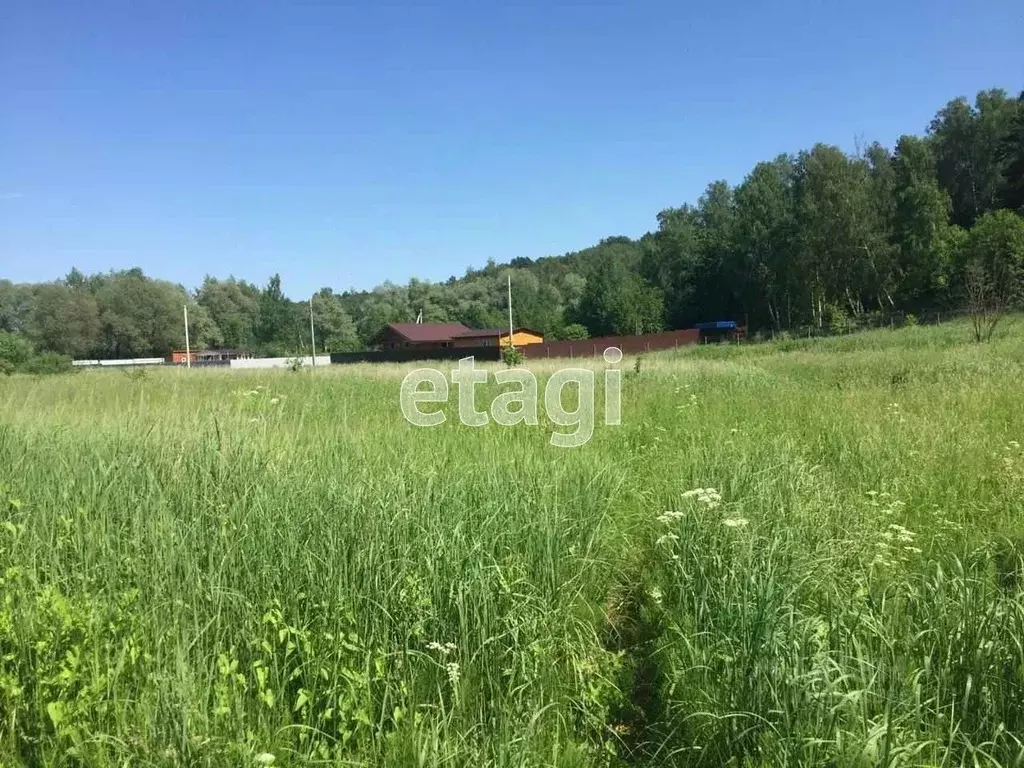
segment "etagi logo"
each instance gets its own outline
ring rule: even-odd
[[[490,417],[501,426],[513,426],[520,423],[534,426],[538,424],[538,382],[533,373],[526,369],[499,370],[493,378],[499,385],[514,384],[518,388],[503,392],[493,399],[488,410],[478,411],[476,401],[476,385],[488,383],[488,371],[476,368],[474,357],[459,359],[458,368],[451,370],[451,383],[458,387],[458,412],[461,423],[468,426],[481,427],[487,425]],[[593,435],[595,420],[595,371],[581,368],[566,368],[555,371],[548,379],[544,388],[544,408],[548,419],[557,426],[576,429],[565,432],[552,432],[550,443],[558,447],[578,447],[588,442]],[[447,418],[443,410],[421,411],[419,405],[425,403],[447,403],[449,399],[449,381],[441,371],[429,367],[411,371],[402,381],[400,397],[401,410],[407,421],[415,426],[432,427],[444,424]],[[621,370],[615,367],[604,370],[604,425],[615,426],[621,424]],[[622,358],[621,349],[611,346],[603,352],[604,363],[616,367]],[[563,399],[565,389],[572,385],[577,391],[575,410],[567,410]]]

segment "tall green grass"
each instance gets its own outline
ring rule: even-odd
[[[708,347],[645,357],[638,373],[624,376],[622,427],[601,427],[581,449],[558,449],[547,443],[553,426],[414,428],[398,410],[398,383],[410,366],[275,372],[157,370],[138,376],[103,371],[56,378],[11,377],[0,386],[0,765],[314,765],[529,766],[1024,765],[1024,338],[1010,325],[992,345],[974,346],[965,327],[952,325],[742,347]]]

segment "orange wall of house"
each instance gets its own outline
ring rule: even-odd
[[[517,347],[531,344],[540,343],[544,341],[543,337],[539,335],[522,331],[513,333],[512,340],[513,345]],[[501,346],[508,346],[508,336],[504,334],[501,338]]]

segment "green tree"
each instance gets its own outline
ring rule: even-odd
[[[950,195],[952,203],[952,222],[968,229],[985,212],[996,209],[1005,195],[1007,162],[1005,144],[1013,129],[1021,105],[1000,89],[978,92],[973,106],[963,97],[952,100],[940,110],[930,124],[929,133],[935,152],[939,185]]]
[[[101,349],[102,356],[120,358],[168,355],[172,349],[184,345],[183,307],[186,301],[186,293],[182,287],[171,283],[147,278],[139,268],[91,278],[89,284],[95,291],[95,299],[99,310]]]
[[[736,258],[732,278],[736,284],[744,314],[751,327],[771,326],[778,329],[791,324],[792,298],[797,277],[790,268],[790,258],[794,251],[794,204],[793,189],[794,167],[792,159],[784,155],[771,162],[759,163],[736,191]]]
[[[329,288],[322,288],[312,299],[312,306],[318,351],[337,352],[356,351],[363,348],[355,323],[345,309],[339,297]]]
[[[640,271],[645,280],[662,291],[666,318],[671,327],[684,327],[695,322],[699,314],[697,292],[702,269],[700,223],[698,211],[688,205],[661,211],[658,216],[659,229],[655,235],[644,240],[642,245],[643,251],[639,266]]]
[[[802,271],[805,297],[811,322],[817,325],[825,325],[825,308],[833,304],[841,304],[854,314],[863,313],[866,305],[876,303],[880,306],[892,303],[888,290],[889,232],[872,195],[873,187],[871,162],[849,157],[836,147],[818,144],[811,151],[801,153],[797,163],[796,194],[796,218],[798,230],[798,252],[796,268]]]
[[[375,290],[363,305],[361,314],[356,321],[357,328],[361,342],[365,345],[371,345],[373,340],[385,327],[388,323],[397,322],[409,322],[413,320],[400,295],[394,291],[381,291]]]
[[[588,277],[585,291],[579,305],[570,315],[572,321],[584,325],[592,336],[642,333],[660,330],[663,326],[664,305],[661,293],[643,280],[629,267],[620,253],[610,249],[604,252]]]
[[[588,338],[589,335],[586,327],[578,323],[571,323],[562,328],[556,339],[567,340],[582,340]]]
[[[947,284],[950,264],[945,261],[943,243],[948,236],[950,203],[947,193],[941,189],[936,179],[934,158],[930,144],[926,140],[911,136],[902,136],[898,141],[893,162],[895,206],[893,225],[893,239],[897,249],[897,272],[899,276],[899,297],[905,306],[915,307],[933,305],[937,297]]]
[[[998,300],[1007,308],[1018,306],[1024,294],[1024,217],[1007,210],[998,210],[984,214],[969,232],[964,253],[966,260],[965,266],[973,265],[986,275]]]
[[[12,332],[24,332],[31,309],[33,298],[32,286],[15,284],[8,280],[0,279],[0,330]]]
[[[1017,99],[1014,114],[1000,148],[1000,160],[1003,165],[1003,199],[1002,203],[1005,207],[1024,215],[1024,91]]]
[[[698,201],[697,208],[698,233],[697,244],[696,300],[694,304],[698,320],[730,319],[742,311],[742,282],[737,279],[742,263],[741,253],[737,245],[738,225],[734,190],[724,181],[719,180],[711,183]]]
[[[255,340],[261,352],[279,356],[300,350],[303,337],[308,347],[308,330],[305,334],[300,330],[302,326],[302,315],[282,293],[280,274],[274,274],[260,294],[258,319],[255,329]]]
[[[206,307],[198,302],[194,296],[186,295],[186,303],[188,307],[190,342],[195,349],[210,348],[220,348],[225,346],[223,335],[219,327]]]
[[[27,325],[27,333],[39,348],[76,358],[85,357],[101,347],[101,329],[99,308],[95,298],[84,290],[72,288],[62,283],[49,283],[38,286],[35,292]]]
[[[30,341],[21,334],[0,329],[0,374],[10,374],[25,365],[34,355],[34,348]]]
[[[231,278],[220,280],[207,276],[196,295],[196,303],[203,308],[219,332],[219,340],[217,344],[228,348],[250,350],[256,345],[256,329],[260,319],[260,290],[249,283]]]

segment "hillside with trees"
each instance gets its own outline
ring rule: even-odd
[[[698,200],[657,213],[657,229],[637,239],[610,237],[587,249],[559,256],[494,263],[438,283],[412,279],[405,285],[383,284],[370,291],[319,290],[312,298],[318,346],[329,351],[361,350],[387,322],[414,320],[421,312],[424,322],[458,321],[473,327],[501,326],[507,321],[505,281],[512,274],[517,324],[538,329],[553,339],[683,328],[703,320],[737,319],[754,331],[846,327],[874,314],[960,309],[980,296],[1009,307],[1019,302],[1024,281],[1024,93],[1015,98],[1000,90],[987,90],[973,100],[955,99],[940,109],[923,136],[902,135],[891,149],[876,143],[850,154],[825,144],[758,163],[737,186],[714,180]],[[87,276],[74,269],[60,281],[21,285],[0,279],[0,361],[9,371],[44,353],[79,358],[162,356],[183,345],[182,304],[188,304],[193,345],[249,349],[259,354],[308,353],[308,303],[287,298],[277,274],[261,287],[239,279],[208,277],[193,290],[131,269]]]

